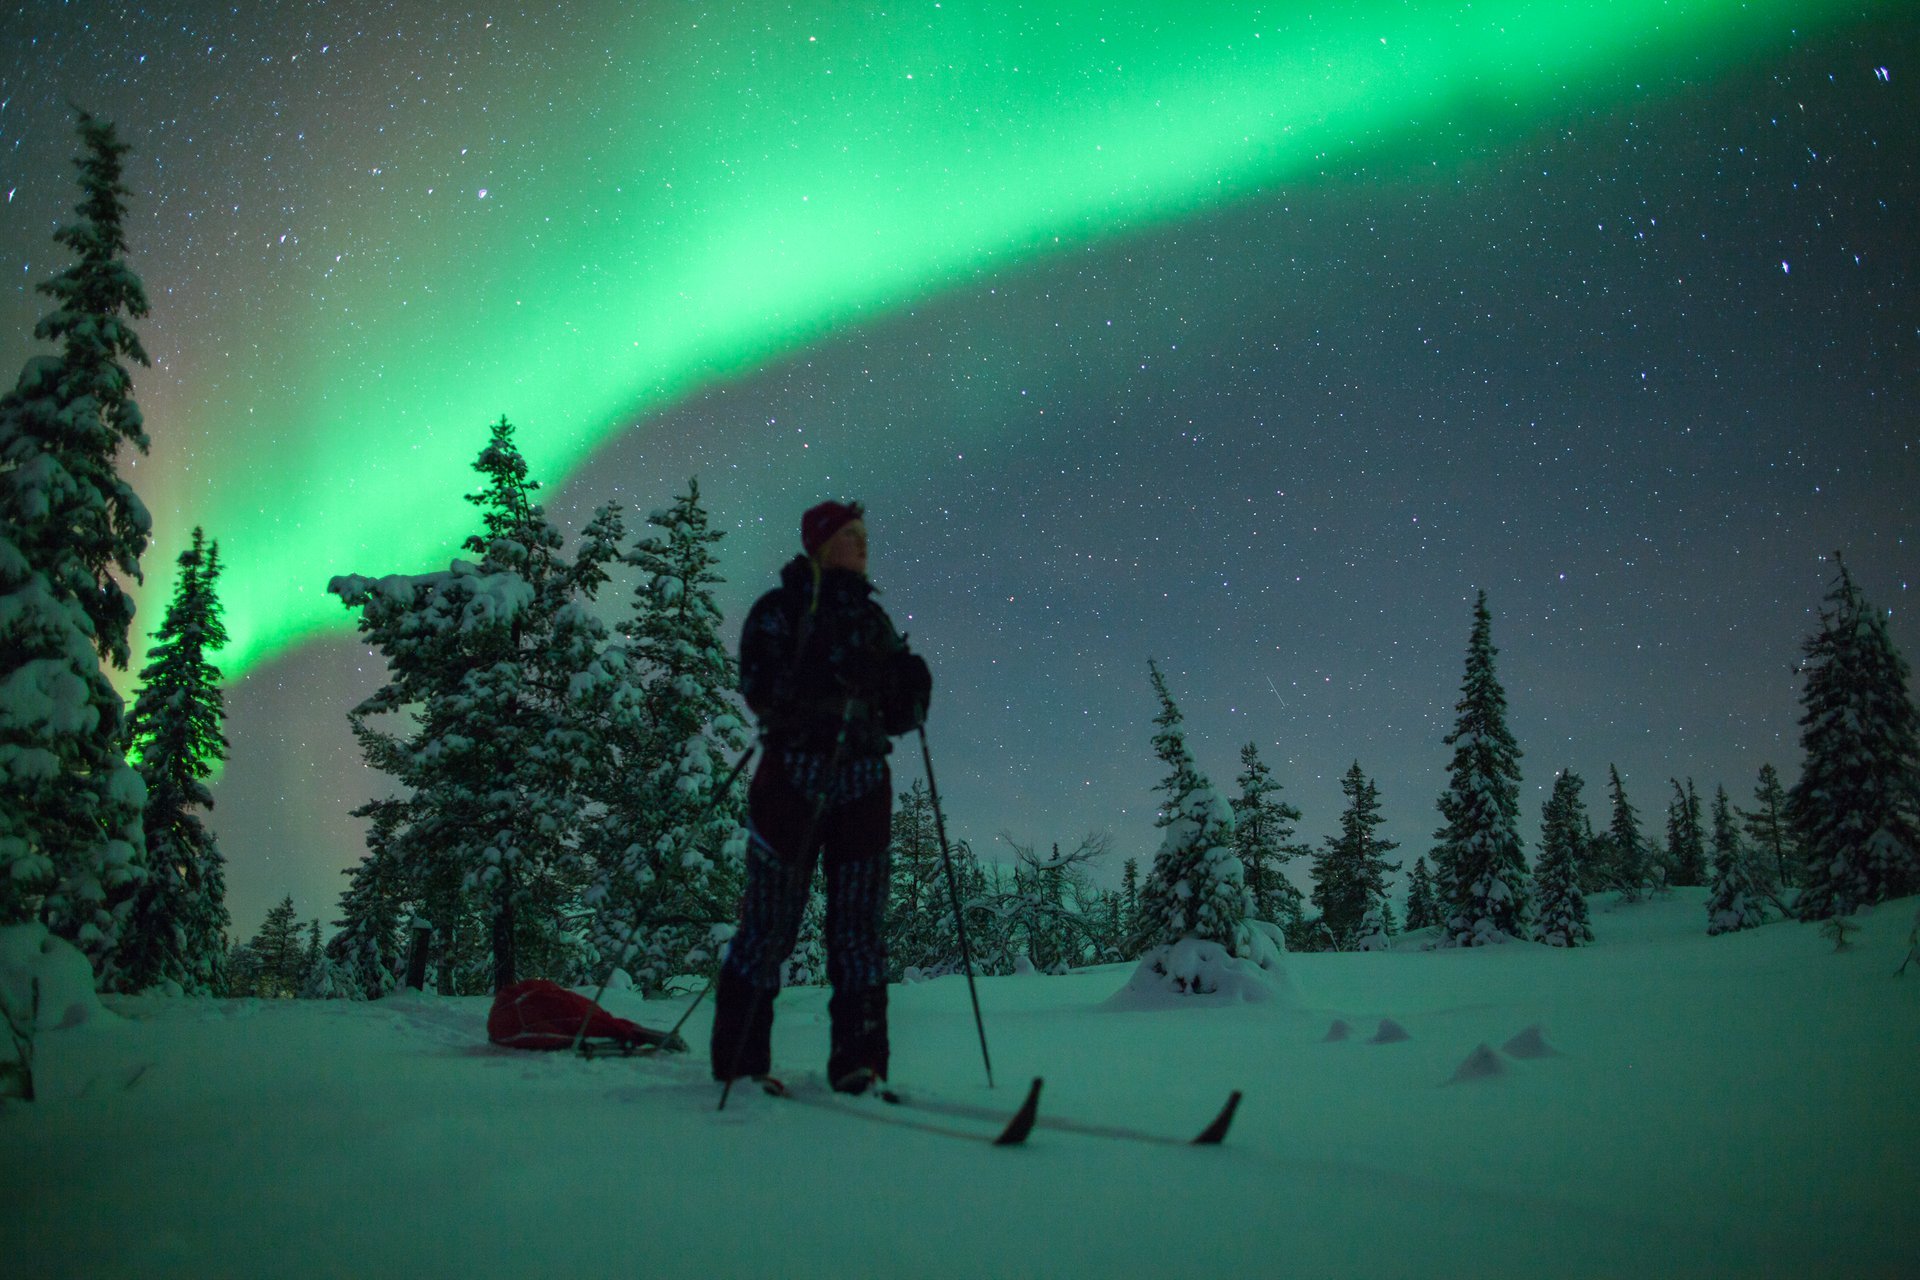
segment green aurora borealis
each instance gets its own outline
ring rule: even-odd
[[[478,56],[465,87],[425,84],[417,104],[388,94],[377,62],[335,64],[324,110],[300,120],[298,59],[270,71],[288,79],[288,125],[319,141],[308,202],[332,185],[337,196],[266,279],[229,280],[226,296],[246,299],[205,333],[169,327],[178,394],[138,484],[160,518],[143,602],[149,614],[194,523],[221,539],[231,646],[221,658],[230,678],[308,636],[346,630],[351,618],[322,588],[333,572],[407,572],[442,565],[468,531],[467,468],[488,422],[505,412],[551,489],[611,438],[693,390],[981,271],[1170,221],[1287,184],[1312,183],[1344,155],[1395,147],[1410,181],[1443,174],[1462,147],[1678,60],[1698,74],[1833,15],[1833,3],[1615,0],[1549,4],[1370,4],[1286,14],[1227,6],[1028,4],[1016,18],[950,2],[883,17],[860,8],[710,16],[677,7],[584,19],[574,32],[471,21],[448,32]],[[138,262],[163,313],[169,283]]]

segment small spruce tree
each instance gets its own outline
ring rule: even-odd
[[[1419,856],[1410,873],[1406,920],[1406,930],[1411,931],[1427,928],[1442,923],[1435,899],[1431,875],[1424,856]]]
[[[1397,847],[1397,842],[1383,839],[1375,833],[1382,821],[1378,791],[1355,760],[1340,784],[1348,802],[1340,820],[1340,834],[1327,838],[1323,848],[1314,854],[1310,874],[1313,884],[1311,900],[1320,913],[1321,922],[1342,949],[1356,947],[1363,938],[1385,936],[1386,926],[1379,909],[1385,901],[1388,875],[1399,869],[1399,864],[1386,862],[1385,855]]]
[[[1712,815],[1712,884],[1706,907],[1709,935],[1748,929],[1766,922],[1758,891],[1752,882],[1749,858],[1743,848],[1724,786],[1717,789]]]
[[[1609,765],[1610,783],[1611,818],[1609,828],[1609,852],[1611,856],[1611,879],[1618,885],[1624,902],[1638,902],[1643,894],[1646,882],[1646,844],[1640,832],[1637,810],[1628,800],[1617,766]]]
[[[1787,816],[1787,796],[1776,769],[1770,763],[1761,765],[1754,792],[1755,810],[1737,810],[1753,853],[1756,884],[1762,887],[1789,888],[1798,883],[1797,868],[1801,860]]]
[[[1688,778],[1684,785],[1677,779],[1670,779],[1674,794],[1668,809],[1666,859],[1667,883],[1672,886],[1701,886],[1706,881],[1706,856],[1701,804],[1692,779]]]
[[[1535,869],[1536,909],[1533,939],[1553,947],[1575,947],[1593,942],[1585,898],[1579,879],[1582,847],[1587,827],[1584,801],[1580,798],[1584,780],[1569,770],[1560,772],[1543,810],[1542,852]]]
[[[1149,661],[1151,681],[1162,710],[1156,718],[1155,753],[1169,771],[1157,788],[1163,798],[1158,824],[1164,836],[1141,894],[1141,938],[1147,948],[1169,947],[1187,938],[1215,944],[1234,957],[1254,955],[1257,946],[1247,925],[1250,906],[1239,859],[1233,853],[1232,810],[1197,767],[1185,742],[1183,719],[1155,662]]]
[[[305,953],[291,895],[270,909],[249,946],[259,970],[253,994],[266,998],[291,998],[299,993],[304,970]]]
[[[1309,850],[1294,840],[1295,827],[1302,815],[1296,807],[1275,797],[1281,788],[1267,765],[1259,758],[1257,744],[1249,741],[1241,749],[1242,772],[1237,781],[1241,793],[1231,802],[1234,815],[1236,852],[1244,868],[1254,918],[1279,925],[1284,931],[1298,928],[1302,915],[1302,894],[1285,873],[1285,864]]]

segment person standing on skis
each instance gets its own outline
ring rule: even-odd
[[[766,1076],[771,1068],[770,1036],[781,967],[795,945],[816,862],[824,859],[831,1038],[827,1077],[835,1090],[858,1094],[888,1075],[885,913],[889,885],[892,788],[887,759],[893,737],[917,729],[926,719],[931,675],[877,602],[867,574],[867,533],[860,504],[828,501],[807,509],[801,520],[802,553],[782,568],[779,585],[756,602],[744,623],[740,654],[741,690],[761,724],[765,752],[749,788],[747,873],[740,920],[718,976],[710,1062],[717,1081]]]

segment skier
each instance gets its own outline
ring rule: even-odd
[[[802,553],[783,567],[777,587],[755,603],[743,627],[740,657],[742,693],[761,725],[766,750],[749,790],[747,877],[740,920],[718,977],[710,1060],[715,1079],[766,1078],[771,1066],[770,1035],[781,966],[795,945],[816,862],[824,853],[831,1040],[827,1074],[834,1090],[859,1094],[888,1075],[886,964],[883,919],[889,883],[891,806],[890,739],[923,724],[931,689],[931,674],[879,606],[867,573],[867,533],[860,504],[827,501],[806,510],[801,522]]]

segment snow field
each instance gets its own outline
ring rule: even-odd
[[[1189,1136],[1235,1087],[1248,1094],[1228,1144],[1212,1151],[1111,1141],[1041,1127],[1024,1149],[1000,1150],[889,1123],[900,1111],[861,1101],[834,1112],[738,1090],[723,1114],[701,1058],[593,1060],[495,1050],[483,1041],[487,1000],[412,994],[372,1004],[105,997],[109,1013],[39,1037],[40,1102],[0,1109],[0,1250],[9,1276],[515,1276],[588,1272],[661,1276],[1888,1276],[1913,1273],[1920,1123],[1913,1073],[1920,1036],[1920,979],[1895,978],[1916,902],[1875,908],[1846,952],[1797,923],[1707,938],[1702,889],[1638,905],[1595,899],[1595,947],[1285,956],[1287,989],[1272,1001],[1132,1013],[1103,1007],[1132,975],[1126,966],[980,982],[998,1088],[987,1092],[963,978],[894,987],[894,1077],[904,1088],[1013,1108],[1029,1076],[1048,1078],[1042,1113]],[[789,1079],[816,1090],[826,1047],[826,991],[803,987],[781,996],[774,1057]],[[666,1026],[684,1006],[613,994],[612,1011]],[[1481,1043],[1505,1068],[1498,1076],[1448,1083]],[[1560,1056],[1520,1059],[1500,1047],[1534,1026]],[[1406,1040],[1372,1044],[1383,1018],[1401,1025]],[[705,1010],[688,1024],[696,1050],[705,1043]],[[1336,1018],[1352,1025],[1348,1040],[1324,1040]]]

